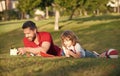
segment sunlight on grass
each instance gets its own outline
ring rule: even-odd
[[[19,20],[21,21],[10,21],[0,22],[0,35],[5,33],[10,32],[16,29],[20,28],[21,30],[21,25],[23,24],[24,20]],[[6,27],[6,25],[7,25],[7,26]]]

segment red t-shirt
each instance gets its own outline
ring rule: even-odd
[[[25,36],[23,40],[25,48],[26,47],[30,47],[34,48],[39,47],[41,46],[42,42],[46,41],[51,43],[51,45],[47,53],[48,54],[55,55],[56,56],[60,56],[61,54],[61,50],[58,46],[54,45],[52,38],[50,34],[51,33],[45,32],[38,32],[37,35],[38,35],[39,43],[37,46],[33,41],[29,41]]]

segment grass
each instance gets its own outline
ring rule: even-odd
[[[78,59],[61,57],[49,58],[37,57],[17,56],[10,56],[9,53],[10,46],[19,47],[23,46],[22,39],[24,35],[23,34],[21,27],[22,25],[26,20],[13,20],[15,21],[10,21],[0,22],[0,76],[47,76],[94,76],[119,76],[120,72],[120,57],[117,59],[96,58],[84,58]],[[92,17],[94,16],[84,17],[79,17],[72,20],[67,20],[67,18],[66,17],[62,17],[59,22],[60,29],[59,31],[55,31],[53,30],[54,26],[54,20],[53,18],[46,20],[36,21],[32,20],[37,24],[39,32],[40,31],[47,31],[51,33],[54,41],[58,46],[61,46],[60,35],[64,30],[71,30],[75,32],[78,36],[80,40],[81,45],[85,48],[91,51],[95,50],[96,51],[100,53],[106,50],[107,49],[114,48],[119,50],[120,51],[120,25],[120,15],[103,15],[105,16],[100,16]]]

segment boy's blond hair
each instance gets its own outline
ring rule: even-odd
[[[74,34],[75,33],[69,30],[65,30],[67,31],[64,31],[61,35],[62,46],[66,47],[64,44],[64,40],[65,38],[69,38],[72,42],[74,47],[76,43],[79,43],[78,37]]]

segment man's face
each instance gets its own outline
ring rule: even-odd
[[[29,41],[34,41],[34,40],[36,37],[36,29],[32,30],[30,28],[26,28],[24,29],[23,30],[23,31],[25,35],[26,39],[27,37]]]

